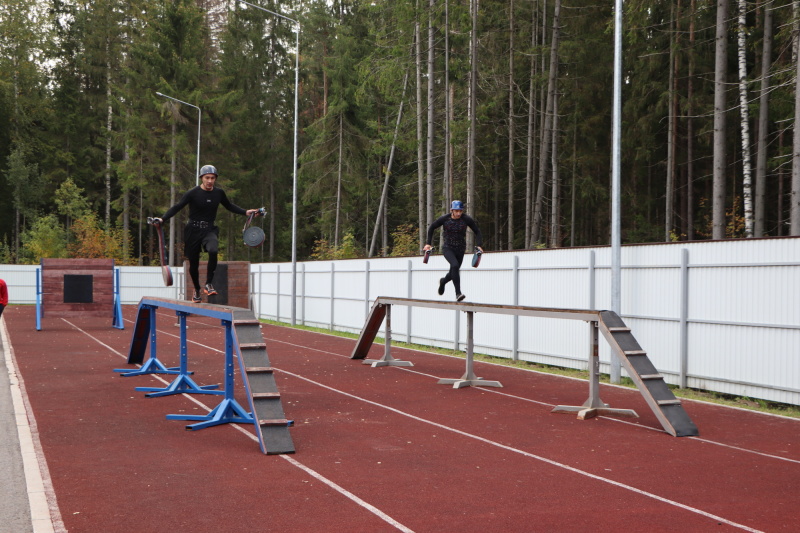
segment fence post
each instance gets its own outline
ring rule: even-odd
[[[407,264],[407,298],[412,299],[412,261],[408,259]],[[407,306],[407,337],[406,342],[410,344],[412,336],[412,329],[411,325],[412,321],[412,305]]]
[[[595,310],[596,279],[595,262],[595,250],[590,251],[588,272],[589,276],[589,310]]]
[[[263,270],[263,264],[259,264],[257,282],[257,292],[256,297],[258,304],[258,319],[262,318],[263,314],[263,303],[262,299],[263,293],[263,279],[264,275]]]
[[[276,321],[280,322],[280,264],[276,264]]]
[[[454,343],[454,351],[460,351],[460,315],[458,310],[455,310],[455,327],[454,338],[455,336]]]
[[[684,248],[681,251],[681,298],[680,321],[680,369],[679,384],[681,388],[686,388],[688,383],[687,375],[688,371],[688,308],[689,290],[688,267],[689,254],[688,249]]]
[[[256,264],[257,270],[251,270],[250,289],[250,300],[253,311],[257,319],[260,318],[260,303],[259,299],[260,291],[260,277],[256,272],[260,272],[261,264]],[[254,267],[251,263],[251,269]]]
[[[301,281],[302,285],[301,302],[301,315],[300,319],[303,326],[305,326],[305,310],[306,296],[305,292],[306,284],[306,270],[305,263],[301,263]]]
[[[330,264],[330,318],[329,330],[330,328],[331,332],[334,328],[334,316],[335,298],[334,300],[335,292],[334,293],[335,285],[334,283],[335,279],[335,262],[331,261]]]
[[[369,305],[370,283],[370,262],[366,260],[365,265],[365,294],[364,317],[365,322],[369,315]]]
[[[519,306],[519,258],[516,254],[513,258],[513,306]],[[518,351],[519,347],[519,315],[514,314],[513,317],[513,337],[512,360],[517,362],[519,359]]]

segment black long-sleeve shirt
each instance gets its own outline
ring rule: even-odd
[[[451,214],[446,214],[434,221],[430,226],[427,233],[427,244],[431,244],[434,231],[439,227],[443,227],[444,246],[456,251],[464,252],[466,249],[466,230],[468,226],[474,232],[477,246],[482,246],[482,235],[475,220],[466,214],[462,214],[459,219],[453,219]]]
[[[207,191],[200,186],[196,186],[184,194],[180,201],[168,209],[166,213],[161,217],[165,222],[174,216],[184,207],[189,204],[189,219],[197,221],[204,221],[213,225],[220,203],[228,210],[234,213],[244,215],[246,214],[246,210],[232,203],[228,198],[224,190],[214,187],[211,191]]]

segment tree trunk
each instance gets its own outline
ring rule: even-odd
[[[422,81],[422,55],[421,46],[420,11],[419,0],[417,0],[417,5],[415,26],[416,62],[416,96],[417,118],[417,161],[418,183],[418,211],[420,246],[420,251],[426,240],[427,226],[426,222],[424,172],[423,124]]]
[[[713,140],[713,186],[712,239],[724,239],[726,235],[726,216],[725,212],[726,198],[726,146],[725,142],[726,126],[727,35],[727,24],[729,0],[717,0],[715,60]]]
[[[451,148],[451,108],[452,102],[450,93],[451,89],[449,79],[450,75],[449,64],[450,51],[449,38],[450,29],[449,24],[449,0],[445,0],[444,40],[445,54],[444,66],[445,100],[445,116],[444,127],[445,131],[444,140],[444,157],[443,180],[443,212],[447,211],[452,200],[452,183]]]
[[[673,228],[674,214],[674,195],[676,141],[675,136],[676,132],[677,100],[676,88],[677,68],[676,50],[677,46],[676,39],[679,14],[677,18],[674,14],[674,4],[672,4],[670,25],[673,30],[670,34],[669,70],[668,83],[668,125],[667,148],[666,186],[665,195],[666,202],[665,211],[665,226],[664,238],[665,242],[670,242]]]
[[[761,79],[760,88],[756,169],[754,218],[754,237],[761,237],[765,235],[765,199],[767,168],[769,97],[770,83],[769,79],[773,39],[773,20],[772,3],[764,3]]]
[[[123,255],[127,261],[130,256],[130,193],[128,185],[127,183],[123,188],[123,211],[122,215],[123,239]],[[126,169],[129,168],[130,163],[129,146],[129,141],[126,135],[123,155],[123,159]],[[126,111],[126,118],[129,117],[129,111]]]
[[[528,126],[526,142],[526,175],[525,220],[525,237],[524,246],[527,250],[531,245],[531,223],[533,192],[534,152],[535,104],[534,106],[535,94],[536,57],[531,54],[530,65],[530,72],[528,94]],[[534,51],[537,43],[537,31],[538,27],[536,17],[539,9],[532,9],[531,32],[531,50]]]
[[[143,223],[144,219],[143,206],[143,188],[139,188],[140,193],[139,198],[139,210],[138,233],[138,241],[139,245],[138,250],[138,266],[143,266]],[[141,155],[140,157],[140,164],[141,162]]]
[[[112,141],[112,121],[113,117],[112,94],[111,57],[110,59],[110,38],[106,38],[106,92],[107,106],[106,141],[106,158],[105,181],[105,195],[106,199],[105,218],[106,229],[110,229],[111,225],[111,163]]]
[[[550,57],[550,68],[548,82],[547,97],[539,156],[540,165],[539,170],[539,182],[537,187],[536,200],[534,208],[532,236],[533,243],[539,242],[540,238],[543,215],[543,206],[544,194],[546,187],[547,159],[550,152],[550,143],[552,139],[552,118],[558,71],[558,53],[561,0],[556,0],[554,8]]]
[[[382,228],[382,257],[387,257],[388,255],[389,240],[388,235],[388,210],[384,209],[383,211],[382,222],[380,225]]]
[[[690,42],[689,47],[690,52],[689,57],[689,70],[687,78],[687,161],[687,180],[686,199],[687,209],[686,213],[687,227],[686,235],[688,240],[694,240],[694,197],[693,199],[694,182],[693,139],[694,141],[693,118],[693,81],[695,64],[694,55],[695,31],[696,0],[691,0],[691,7],[689,37]]]
[[[435,0],[429,0],[429,13],[428,44],[427,117],[427,152],[426,156],[427,164],[427,194],[426,198],[427,212],[427,225],[433,224],[434,218],[434,162],[435,158],[434,149],[435,122],[434,109],[434,96],[435,74],[434,67],[435,53],[434,27],[433,22],[434,16]]]
[[[507,222],[508,228],[508,250],[514,250],[514,146],[515,142],[514,121],[514,94],[515,90],[514,85],[514,0],[509,0],[509,51],[508,96],[508,203],[508,217]]]
[[[778,190],[777,205],[776,207],[778,216],[777,219],[777,236],[784,236],[784,212],[785,214],[784,202],[785,190],[784,192],[785,173],[784,166],[781,165],[778,169]],[[783,153],[785,132],[787,128],[781,128],[778,134],[778,153]]]
[[[270,179],[269,188],[269,200],[270,210],[269,233],[270,237],[269,252],[269,260],[273,262],[275,253],[275,209],[276,211],[275,199],[274,182]]]
[[[794,236],[800,236],[800,53],[796,53],[795,106],[795,111],[793,131],[792,179],[791,184],[789,216],[790,214],[789,235]],[[800,40],[800,32],[795,34],[795,41]]]
[[[170,181],[170,199],[169,206],[176,204],[176,169],[177,147],[177,124],[175,118],[173,117],[171,128],[171,158]],[[169,241],[169,266],[175,266],[176,233],[177,221],[174,217],[170,226]]]
[[[575,235],[576,231],[575,227],[576,223],[576,193],[577,171],[577,109],[574,114],[573,135],[573,149],[571,185],[571,206],[570,237],[570,246],[575,247]]]
[[[477,125],[476,121],[477,89],[477,65],[478,61],[477,46],[478,0],[470,0],[472,25],[470,37],[470,75],[468,117],[469,115],[468,154],[467,187],[466,205],[474,214],[476,210],[474,204],[476,176],[476,131]],[[474,234],[467,232],[467,250],[471,250],[474,245]]]
[[[739,103],[741,122],[741,135],[743,170],[743,192],[745,227],[745,235],[749,238],[753,238],[753,206],[751,160],[749,121],[749,111],[747,97],[746,31],[746,19],[747,9],[746,0],[738,0],[738,26],[737,31],[738,53],[739,97]]]
[[[409,75],[408,71],[406,71],[404,78],[402,95],[397,118],[388,162],[386,168],[383,187],[375,226],[372,238],[372,244],[370,245],[368,257],[373,257],[375,245],[377,241],[377,232],[382,220],[386,221],[385,212],[388,210],[385,208],[388,197],[388,188],[394,157],[396,144],[399,133]],[[388,240],[384,237],[384,243]]]
[[[452,146],[452,133],[449,133],[447,137],[449,146],[449,160],[450,176],[447,203],[447,207],[449,207],[451,201],[455,200],[455,187],[454,183],[455,179],[452,170],[454,167],[454,156]],[[449,88],[449,98],[448,123],[452,124],[454,120],[455,108],[455,85],[451,84]]]
[[[551,218],[550,247],[555,248],[560,247],[561,242],[560,211],[560,179],[558,163],[558,92],[554,93],[553,111],[552,142],[551,156],[552,178],[552,195]]]
[[[343,144],[343,113],[339,113],[339,146],[338,157],[337,180],[336,210],[335,217],[334,240],[334,247],[338,247],[339,243],[339,228],[340,222],[341,200],[342,170]]]

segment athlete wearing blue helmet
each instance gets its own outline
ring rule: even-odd
[[[432,249],[431,243],[434,231],[439,227],[443,228],[444,245],[442,251],[443,255],[450,265],[449,273],[439,280],[438,294],[443,296],[446,283],[452,280],[455,289],[457,301],[462,301],[466,296],[461,292],[460,277],[460,269],[466,249],[466,231],[468,226],[474,232],[476,241],[476,246],[483,254],[482,243],[482,237],[479,227],[473,218],[463,213],[464,205],[462,201],[456,200],[451,203],[450,213],[442,216],[432,223],[428,229],[426,243],[423,249],[427,251]]]

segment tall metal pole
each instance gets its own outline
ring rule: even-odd
[[[296,321],[297,255],[297,191],[298,127],[299,67],[299,38],[301,29],[299,21],[243,0],[237,0],[246,5],[273,15],[291,22],[296,25],[296,48],[294,100],[294,124],[293,169],[292,204],[292,269],[291,292],[291,324],[295,325]]]
[[[297,193],[298,149],[298,122],[299,68],[299,43],[300,27],[299,22],[295,21],[297,25],[296,40],[295,84],[294,119],[294,136],[293,159],[293,198],[292,221],[292,281],[291,324],[296,325],[296,303],[297,251]]]
[[[170,99],[197,109],[198,113],[197,145],[196,158],[196,186],[199,185],[200,154],[201,132],[201,109],[197,106],[170,96],[164,94],[160,92],[156,92],[156,94],[162,97]]]
[[[611,232],[611,309],[619,315],[621,314],[621,210],[620,175],[621,147],[621,98],[622,76],[622,24],[623,0],[615,0],[614,68],[614,75],[612,115],[612,199]],[[611,352],[611,383],[621,383],[621,367],[619,359]]]

